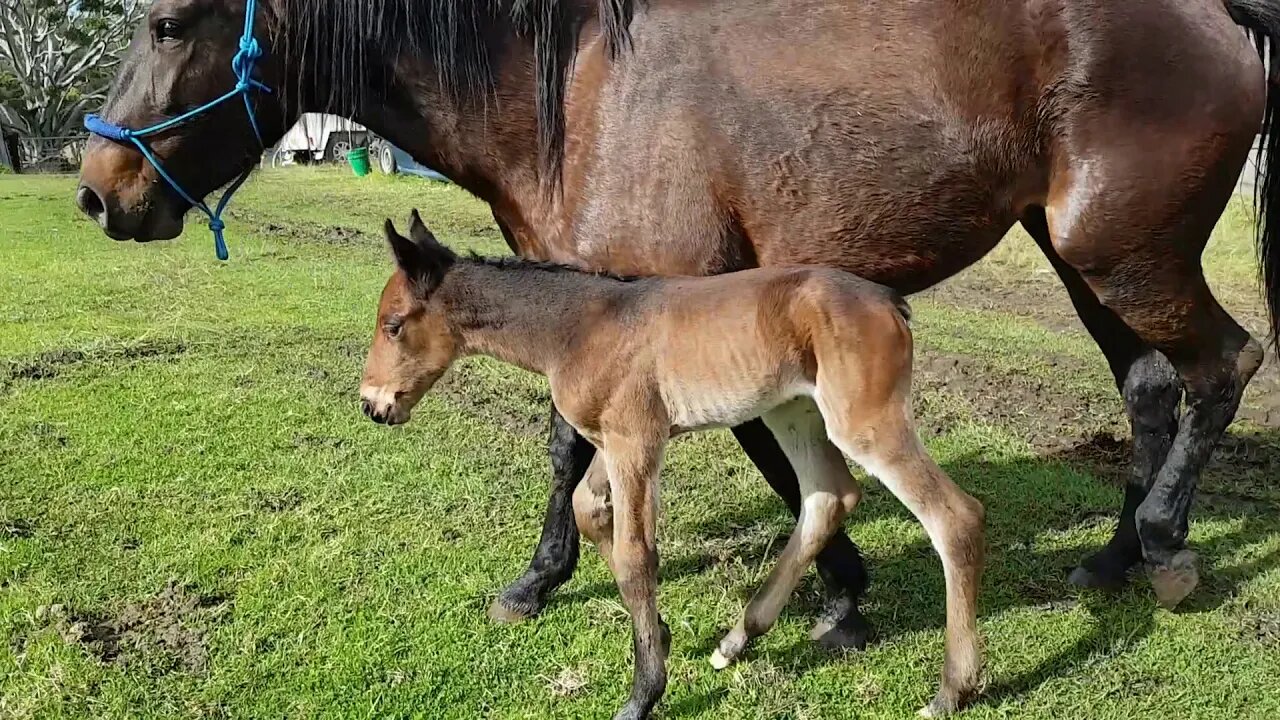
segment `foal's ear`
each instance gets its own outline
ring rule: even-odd
[[[413,241],[420,245],[441,245],[433,234],[427,227],[419,214],[419,210],[415,208],[411,211],[410,226],[410,236]]]
[[[431,237],[429,242],[416,242],[399,234],[391,220],[387,219],[384,225],[384,230],[396,264],[408,277],[416,294],[424,297],[438,287],[448,269],[452,266],[456,258],[450,250],[437,242]],[[422,225],[421,220],[415,213],[414,225]],[[411,234],[415,234],[411,228]]]

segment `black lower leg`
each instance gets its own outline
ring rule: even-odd
[[[1141,560],[1141,551],[1135,527],[1134,515],[1164,461],[1177,428],[1177,413],[1181,395],[1181,384],[1173,367],[1162,355],[1152,349],[1114,312],[1102,304],[1080,274],[1060,257],[1052,244],[1043,208],[1030,208],[1022,220],[1023,226],[1036,242],[1062,281],[1081,321],[1105,356],[1125,403],[1133,434],[1133,462],[1118,523],[1111,539],[1103,549],[1083,561],[1070,576],[1071,583],[1091,587],[1115,588],[1125,584],[1129,569]]]
[[[1174,607],[1193,590],[1198,581],[1195,554],[1185,547],[1188,530],[1190,508],[1199,476],[1235,414],[1246,385],[1262,361],[1262,346],[1236,327],[1240,350],[1224,359],[1221,367],[1192,382],[1188,380],[1186,410],[1171,450],[1150,491],[1135,513],[1137,533],[1158,600],[1166,607]]]
[[[1168,456],[1178,425],[1178,410],[1182,394],[1181,383],[1173,367],[1162,355],[1152,349],[1136,360],[1129,368],[1121,387],[1132,429],[1133,441],[1132,469],[1125,490],[1124,502],[1116,529],[1108,544],[1100,551],[1086,559],[1071,577],[1073,583],[1083,586],[1117,588],[1125,582],[1129,569],[1142,560],[1142,552],[1137,531],[1135,513],[1145,499],[1156,476]]]
[[[860,611],[859,603],[868,586],[868,575],[859,548],[841,529],[831,539],[817,557],[817,569],[829,595],[829,604],[823,618],[814,629],[814,639],[829,647],[852,647],[863,650],[871,633],[871,626]],[[732,429],[735,437],[772,489],[784,502],[794,517],[799,517],[801,500],[798,482],[794,471],[781,448],[762,421],[755,420]]]
[[[572,502],[574,490],[587,471],[596,449],[577,433],[553,407],[549,445],[552,468],[552,486],[540,539],[529,566],[521,577],[503,590],[490,609],[490,617],[500,621],[513,621],[533,616],[544,607],[552,591],[571,577],[579,557],[579,536],[574,516]]]

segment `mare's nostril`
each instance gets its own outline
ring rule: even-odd
[[[98,223],[101,227],[106,228],[107,224],[105,205],[101,197],[93,189],[81,184],[76,195],[76,203],[83,213]]]
[[[371,403],[367,400],[362,400],[361,406],[363,414],[367,417],[372,417],[372,407]]]

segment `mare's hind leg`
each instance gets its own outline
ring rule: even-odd
[[[801,499],[797,525],[774,568],[762,586],[751,599],[739,621],[720,643],[711,660],[713,666],[721,670],[739,656],[753,638],[765,633],[772,627],[805,571],[840,528],[843,519],[860,500],[860,490],[839,450],[827,438],[822,418],[812,400],[804,398],[783,405],[766,414],[763,419],[797,474]]]
[[[1262,347],[1224,311],[1210,292],[1200,267],[1200,255],[1228,198],[1254,133],[1237,115],[1240,132],[1223,128],[1216,136],[1196,127],[1191,137],[1156,138],[1157,144],[1147,147],[1137,143],[1115,148],[1089,148],[1089,157],[1106,157],[1108,163],[1083,163],[1051,188],[1047,217],[1053,248],[1062,260],[1078,271],[1099,299],[1144,341],[1167,357],[1180,376],[1186,395],[1185,410],[1166,458],[1135,514],[1136,530],[1158,600],[1168,608],[1177,605],[1198,583],[1195,555],[1185,547],[1189,509],[1199,475],[1238,407],[1244,388],[1262,361]],[[1186,160],[1200,153],[1214,162],[1188,169]],[[1188,149],[1185,154],[1163,153],[1160,144],[1172,142]],[[1169,182],[1134,183],[1135,178],[1169,178]],[[1223,148],[1223,136],[1235,142]]]
[[[1034,207],[1023,217],[1022,224],[1039,246],[1061,279],[1082,322],[1106,357],[1125,405],[1133,436],[1131,473],[1126,484],[1124,502],[1113,536],[1103,549],[1087,558],[1070,574],[1072,584],[1089,587],[1117,588],[1125,583],[1129,569],[1143,558],[1135,520],[1137,507],[1145,499],[1158,471],[1165,461],[1178,427],[1178,410],[1182,395],[1182,385],[1177,373],[1167,359],[1140,339],[1116,314],[1100,303],[1079,272],[1064,262],[1053,248],[1043,208]]]

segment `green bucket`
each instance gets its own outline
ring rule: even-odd
[[[364,147],[359,147],[348,152],[346,156],[351,167],[356,176],[361,177],[368,175],[370,172],[370,166],[368,149]]]

